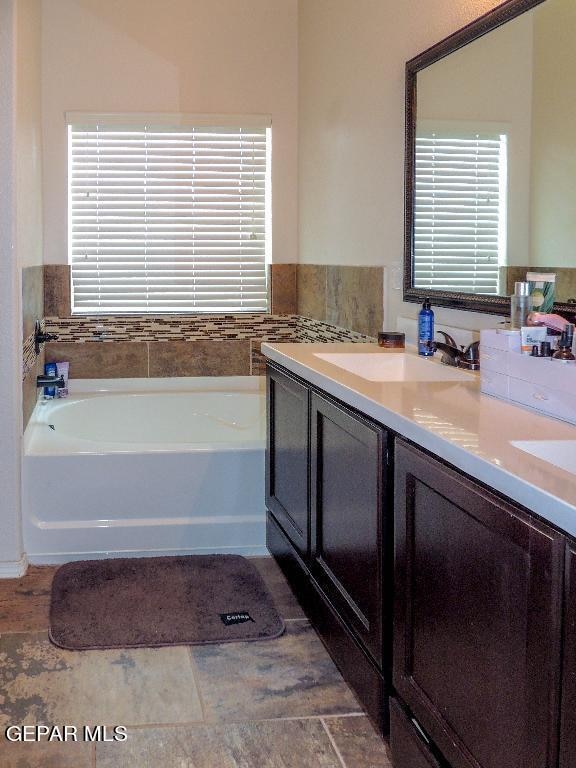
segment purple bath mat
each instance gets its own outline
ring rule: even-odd
[[[169,557],[109,559],[69,563],[58,569],[53,580],[50,613],[50,639],[57,646],[71,650],[188,645],[272,639],[282,634],[285,626],[257,569],[248,559],[234,555],[201,555]]]

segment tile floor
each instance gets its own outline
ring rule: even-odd
[[[277,640],[195,647],[71,652],[53,647],[47,637],[50,588],[54,567],[32,567],[22,580],[0,581],[0,767],[12,768],[391,768],[388,750],[362,712],[354,696],[340,676],[290,590],[280,570],[270,558],[255,559],[287,624],[287,632]],[[103,743],[9,743],[3,735],[8,724],[40,724],[54,725],[125,725],[129,731],[127,741]]]

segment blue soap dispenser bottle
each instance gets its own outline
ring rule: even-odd
[[[424,356],[432,356],[434,353],[433,345],[434,333],[434,313],[431,307],[431,302],[429,298],[426,298],[419,313],[418,320],[418,354]]]

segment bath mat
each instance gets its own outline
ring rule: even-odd
[[[53,580],[50,613],[50,639],[57,646],[71,650],[167,646],[263,640],[277,637],[284,632],[284,624],[257,569],[248,559],[234,555],[200,555],[169,557],[109,559],[69,563],[58,569]]]

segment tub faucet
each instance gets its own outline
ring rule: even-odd
[[[36,384],[37,388],[51,387],[64,388],[66,384],[63,376],[38,375],[36,380]]]
[[[42,331],[40,321],[36,320],[35,324],[34,335],[34,340],[35,352],[37,356],[40,354],[41,345],[47,342],[57,340],[58,336],[56,334],[52,334]]]
[[[479,349],[480,341],[475,341],[466,347],[462,346],[459,348],[452,336],[446,332],[438,331],[444,338],[444,342],[431,341],[430,344],[434,351],[442,351],[441,363],[448,365],[476,371],[480,369],[479,354]]]

